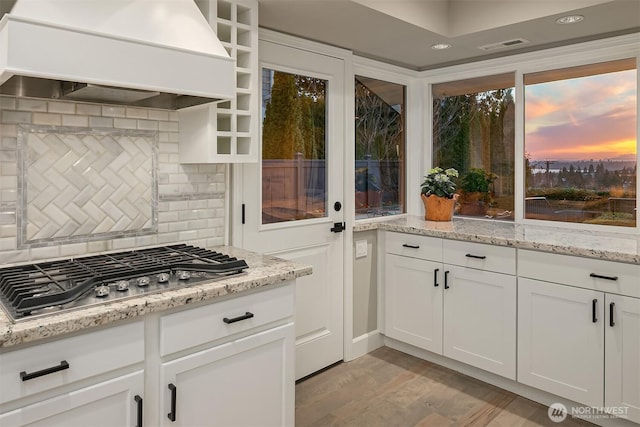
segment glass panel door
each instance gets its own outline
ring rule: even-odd
[[[262,118],[262,224],[327,217],[326,114],[327,80],[263,68],[262,73]]]

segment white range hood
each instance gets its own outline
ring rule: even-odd
[[[235,65],[196,5],[192,0],[18,0],[13,9],[0,20],[0,93],[18,96],[43,97],[175,109],[232,98],[235,94]]]

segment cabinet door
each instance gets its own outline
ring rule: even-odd
[[[27,426],[32,427],[109,427],[138,426],[139,412],[142,408],[142,402],[138,403],[138,399],[142,394],[144,386],[143,370],[74,391],[0,415],[0,425],[7,427]]]
[[[161,366],[161,379],[163,386],[163,403],[161,417],[166,427],[223,426],[227,427],[240,426],[294,426],[294,329],[293,322],[289,324],[262,332],[165,363]]]
[[[619,414],[640,424],[640,299],[606,294],[606,304],[605,349],[606,353],[605,378],[605,407],[617,407],[626,408],[626,414]]]
[[[442,354],[442,264],[434,262],[395,255],[387,254],[385,260],[385,335],[430,351]]]
[[[479,368],[510,378],[515,380],[516,366],[516,280],[514,276],[455,266],[444,264],[446,286],[444,290],[444,355]]]
[[[521,278],[518,283],[518,382],[591,406],[599,407],[603,405],[604,345],[604,294],[600,292]]]

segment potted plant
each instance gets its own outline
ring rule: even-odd
[[[486,215],[488,208],[492,201],[491,192],[491,185],[498,176],[481,168],[472,168],[469,172],[463,175],[459,182],[460,200],[459,198],[460,208],[459,214],[463,215]]]
[[[428,171],[421,186],[421,197],[425,206],[425,219],[433,221],[447,221],[451,220],[456,201],[458,197],[456,193],[456,184],[454,179],[458,177],[458,170],[451,168],[444,170],[438,166]]]

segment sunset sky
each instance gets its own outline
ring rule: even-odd
[[[554,159],[559,160],[608,159],[635,160],[636,149],[636,69],[600,75],[525,86],[525,152],[534,160]]]

